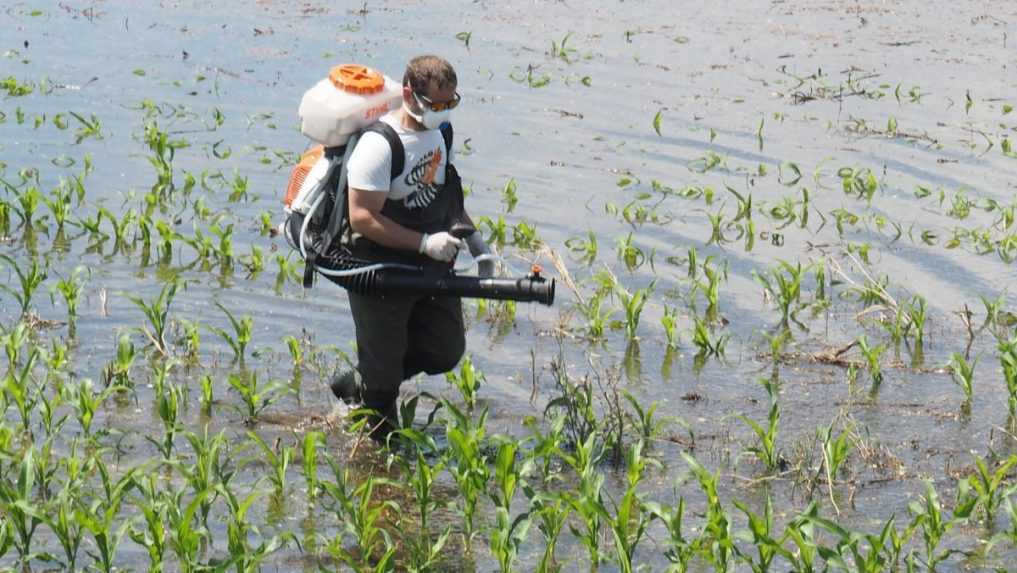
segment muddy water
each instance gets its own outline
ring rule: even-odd
[[[340,5],[302,2],[125,4],[117,3],[8,4],[0,15],[0,77],[47,83],[49,89],[0,101],[2,176],[12,182],[21,168],[39,169],[43,191],[81,170],[85,153],[95,162],[82,212],[92,217],[100,205],[119,215],[134,207],[156,180],[141,139],[144,100],[156,105],[159,125],[190,144],[175,154],[176,177],[223,174],[195,192],[224,224],[234,223],[234,252],[288,253],[288,246],[258,233],[261,213],[275,216],[293,155],[305,146],[294,113],[301,94],[336,62],[363,61],[398,76],[407,57],[424,51],[446,55],[457,68],[464,105],[455,111],[458,163],[471,192],[468,209],[475,215],[502,215],[501,188],[512,178],[518,183],[519,204],[506,221],[534,223],[542,240],[563,255],[584,296],[593,291],[591,276],[606,265],[629,290],[656,285],[639,327],[639,364],[623,365],[627,341],[620,329],[592,347],[573,335],[561,342],[577,376],[588,370],[588,355],[600,367],[624,370],[620,383],[642,401],[660,400],[661,412],[686,419],[697,437],[695,455],[726,476],[757,477],[761,470],[740,454],[752,436],[731,414],[766,417],[767,395],[755,381],[771,372],[765,337],[781,319],[753,277],[783,260],[806,262],[830,257],[856,282],[865,277],[845,251],[870,245],[868,273],[889,276],[889,290],[899,301],[920,294],[929,304],[924,363],[919,369],[892,365],[892,349],[884,355],[885,380],[872,401],[864,368],[853,387],[844,368],[811,363],[805,355],[850,342],[864,333],[875,343],[888,339],[879,328],[858,323],[865,305],[846,297],[850,285],[837,274],[832,306],[794,328],[789,359],[780,365],[784,453],[813,448],[814,429],[846,416],[883,459],[851,460],[855,488],[842,491],[843,521],[868,528],[905,508],[930,477],[942,492],[953,491],[955,471],[971,464],[970,452],[1014,450],[998,429],[1006,424],[1006,393],[991,336],[979,334],[971,350],[979,359],[971,416],[960,415],[961,392],[938,366],[966,346],[966,329],[954,312],[968,305],[978,326],[984,315],[979,296],[1015,301],[1007,288],[1014,267],[993,253],[979,255],[968,241],[946,249],[955,228],[989,228],[1000,215],[973,207],[965,220],[947,214],[958,191],[982,205],[989,199],[1011,205],[1017,160],[1000,151],[1017,114],[1003,113],[1013,92],[1014,8],[996,3],[723,2],[704,6],[596,1],[579,3],[485,2],[468,3],[377,2]],[[257,276],[202,270],[192,249],[177,245],[170,267],[160,267],[69,229],[70,248],[55,249],[52,233],[37,233],[33,247],[51,261],[50,277],[66,275],[81,264],[90,269],[73,361],[74,376],[95,379],[113,352],[116,336],[145,322],[127,294],[153,298],[169,273],[188,280],[172,307],[173,316],[229,328],[215,301],[256,318],[249,367],[265,378],[292,378],[282,337],[310,332],[314,343],[349,351],[354,335],[343,292],[326,284],[306,293],[292,282],[278,289],[274,260]],[[520,305],[516,323],[505,332],[476,318],[467,337],[474,361],[488,376],[482,393],[494,431],[517,432],[520,415],[539,415],[553,389],[547,364],[559,353],[552,332],[566,318],[578,332],[584,323],[567,288],[561,288],[554,309]],[[728,270],[720,292],[720,313],[728,322],[715,332],[731,335],[725,358],[695,369],[685,256],[690,248]],[[299,393],[274,406],[258,431],[288,437],[291,427],[317,427],[334,411],[317,369],[307,367],[300,377]],[[710,244],[710,214],[734,218],[738,202],[728,188],[753,198],[756,241],[750,251],[733,226],[724,245]],[[107,409],[98,422],[131,434],[160,428],[143,386],[137,408]],[[667,468],[653,477],[649,494],[665,500],[684,469],[678,444],[663,440],[653,448]],[[879,184],[870,202],[842,192],[841,168],[870,169]],[[786,225],[766,215],[785,198],[799,202],[804,187],[810,193],[809,222]],[[565,241],[589,232],[599,239],[599,259],[590,267],[568,257]],[[665,305],[681,308],[679,351],[667,360],[660,321]],[[202,364],[230,371],[230,350],[209,331],[202,332]],[[627,234],[654,261],[629,272],[614,252]],[[635,201],[655,210],[662,222],[631,225],[611,212]],[[783,516],[806,504],[789,479],[770,486]],[[67,112],[99,117],[105,137],[75,143],[76,122]],[[184,236],[209,229],[188,207],[173,216]],[[730,496],[752,501],[762,494],[738,477],[723,480]],[[662,188],[712,187],[714,201],[661,194]],[[65,311],[39,294],[34,305],[44,319],[63,320]],[[238,415],[222,407],[212,421],[242,437]],[[138,461],[154,454],[148,442],[129,438],[128,457]],[[833,213],[839,208],[864,218],[838,234]],[[227,201],[234,175],[247,178],[247,200]],[[15,232],[4,251],[23,259],[27,245]],[[525,269],[532,254],[507,250],[515,267]],[[441,378],[418,381],[424,391],[446,391]],[[315,515],[319,533],[336,531],[326,515]],[[285,527],[300,528],[303,510],[283,517]],[[955,542],[968,547],[984,532],[972,529]],[[659,563],[659,551],[647,544],[644,562]],[[347,448],[346,438],[333,431],[330,447]],[[563,555],[582,554],[572,541],[563,541]],[[816,288],[811,275],[802,286],[808,301]],[[13,318],[18,307],[6,296],[5,315]],[[299,557],[291,553],[278,558],[282,569]],[[224,383],[217,391],[224,402],[234,402]],[[65,131],[53,125],[57,113],[70,123]],[[337,360],[335,352],[325,352],[324,369]],[[225,120],[214,130],[216,109]],[[186,418],[198,425],[197,407]]]

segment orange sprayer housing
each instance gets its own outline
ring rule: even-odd
[[[303,153],[298,163],[291,172],[287,189],[283,202],[287,208],[291,207],[305,181],[308,174],[323,155],[324,149],[323,145],[314,145]]]

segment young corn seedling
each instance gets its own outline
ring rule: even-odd
[[[1013,417],[1017,414],[1017,336],[1008,340],[999,338],[997,347],[1000,355],[1000,361],[1009,395],[1008,403],[1010,416]]]
[[[136,358],[136,350],[129,334],[124,333],[118,338],[116,356],[103,370],[103,380],[106,386],[120,392],[125,392],[133,390],[134,386],[130,373]]]
[[[521,513],[514,518],[511,517],[510,509],[515,490],[521,478],[516,462],[518,446],[515,442],[505,441],[499,446],[495,461],[494,484],[495,488],[491,495],[495,508],[495,523],[491,530],[489,540],[491,550],[498,562],[501,573],[508,573],[512,570],[520,548],[525,541],[531,518],[528,512]]]
[[[663,315],[661,318],[661,325],[664,330],[666,342],[666,347],[669,352],[678,349],[679,337],[677,332],[678,320],[678,312],[676,308],[665,305]]]
[[[614,312],[614,308],[604,304],[604,296],[599,293],[595,293],[587,299],[585,303],[580,302],[579,307],[586,320],[586,324],[584,328],[588,337],[593,340],[600,340],[604,338],[607,330],[611,324],[611,317]]]
[[[537,573],[550,573],[558,571],[560,567],[555,555],[558,540],[571,512],[566,499],[561,495],[548,493],[543,491],[538,492],[524,482],[521,486],[530,500],[529,514],[536,520],[538,529],[543,536],[544,548],[536,569]]]
[[[832,504],[839,515],[839,509],[834,498],[833,488],[839,472],[854,446],[850,438],[850,433],[846,428],[835,438],[832,433],[834,424],[819,429],[818,436],[822,444],[823,460],[823,467],[825,468],[829,495]]]
[[[177,386],[170,381],[165,381],[156,398],[157,411],[164,428],[162,440],[158,441],[150,436],[146,436],[147,440],[157,447],[164,460],[168,462],[173,460],[173,451],[176,435],[180,428],[179,418],[181,405],[185,401],[182,388]]]
[[[53,285],[51,292],[51,300],[53,300],[53,293],[59,293],[65,304],[67,311],[69,332],[72,337],[74,336],[78,314],[78,306],[85,284],[85,280],[82,275],[90,274],[86,267],[77,267],[69,277],[62,278]]]
[[[63,567],[69,571],[75,571],[78,553],[85,533],[84,529],[75,517],[75,511],[80,493],[75,483],[69,479],[53,501],[50,509],[46,512],[45,521],[48,526],[56,537],[64,554]]]
[[[450,401],[442,400],[443,408],[448,414],[445,430],[450,452],[447,468],[456,483],[460,497],[464,523],[464,540],[468,553],[475,533],[475,520],[477,505],[481,495],[486,492],[490,473],[485,447],[485,425],[487,414],[487,408],[482,409],[476,421],[470,416],[464,413]]]
[[[379,525],[386,512],[399,512],[399,506],[390,500],[380,501],[374,500],[374,488],[379,480],[372,475],[353,488],[348,469],[341,469],[332,457],[326,458],[336,477],[336,482],[325,481],[321,485],[337,505],[336,510],[340,521],[344,525],[342,531],[330,541],[326,548],[329,554],[358,571],[389,571],[394,569],[394,557],[396,549],[393,545],[387,531]],[[347,550],[345,541],[346,537],[351,537],[357,549],[353,551]]]
[[[631,272],[639,268],[646,262],[647,258],[642,249],[633,243],[633,233],[629,232],[625,238],[619,238],[617,244],[616,250],[618,258],[625,264],[627,270]]]
[[[216,489],[228,508],[229,514],[227,525],[227,547],[229,555],[228,563],[239,573],[256,573],[262,570],[262,563],[271,555],[291,542],[300,546],[292,532],[286,531],[267,539],[262,537],[259,544],[255,546],[251,543],[251,537],[260,534],[258,528],[250,524],[247,519],[247,513],[262,495],[262,491],[256,489],[243,498],[238,497],[232,488],[220,483]]]
[[[258,446],[272,470],[269,477],[275,489],[275,495],[282,500],[285,492],[286,480],[286,474],[296,452],[296,448],[292,446],[284,446],[281,439],[276,440],[274,447],[270,447],[262,438],[252,431],[248,431],[247,435]]]
[[[303,350],[298,339],[295,337],[290,335],[285,337],[284,339],[291,357],[294,367],[298,367],[302,365],[304,361]]]
[[[793,266],[787,262],[782,260],[778,262],[778,267],[769,270],[769,276],[752,271],[754,277],[764,290],[777,304],[781,312],[781,326],[789,326],[792,320],[801,327],[805,328],[796,318],[797,312],[804,306],[801,300],[801,285],[810,267],[803,267],[799,261]]]
[[[953,353],[950,362],[947,367],[949,368],[953,381],[961,388],[964,393],[964,403],[969,411],[973,395],[973,377],[975,368],[977,364],[977,358],[969,363],[961,353]]]
[[[872,392],[874,393],[883,382],[883,375],[880,364],[880,357],[886,349],[885,345],[881,344],[874,347],[869,346],[866,335],[862,335],[857,341],[859,347],[866,361],[872,382]]]
[[[922,364],[924,352],[924,333],[927,314],[927,307],[925,299],[921,296],[915,295],[911,300],[907,306],[907,310],[909,321],[909,325],[908,329],[912,334],[914,343],[912,349],[913,363],[916,367]]]
[[[166,340],[166,335],[169,324],[168,319],[169,308],[176,294],[178,283],[174,281],[166,284],[161,290],[159,295],[149,304],[140,298],[128,295],[129,299],[142,310],[149,322],[149,326],[141,327],[141,331],[149,340],[157,352],[164,356],[168,356],[169,352]]]
[[[433,466],[429,464],[419,448],[416,448],[416,463],[412,464],[407,460],[400,459],[405,478],[414,494],[419,522],[418,531],[415,536],[410,528],[403,528],[403,536],[412,538],[406,541],[409,546],[410,561],[407,565],[410,571],[428,571],[434,569],[440,560],[442,551],[451,533],[451,526],[447,526],[436,538],[432,539],[430,518],[440,503],[435,499],[434,490],[435,480],[443,471],[445,461],[440,459]]]
[[[719,472],[715,474],[710,472],[689,454],[683,452],[682,456],[690,467],[707,499],[707,512],[701,534],[696,543],[699,549],[699,556],[710,564],[718,571],[727,571],[740,553],[731,531],[731,523],[726,511],[721,504],[717,488],[719,480]]]
[[[692,342],[698,349],[697,356],[707,357],[712,356],[723,357],[725,352],[726,345],[729,335],[724,334],[714,338],[711,334],[706,322],[698,317],[694,317],[694,322],[692,338]]]
[[[33,419],[33,414],[38,406],[44,389],[32,379],[32,370],[40,354],[39,348],[32,346],[24,365],[19,368],[12,368],[8,373],[4,382],[4,389],[6,393],[6,398],[3,404],[5,411],[10,402],[13,402],[20,417],[21,425],[21,431],[28,436],[33,435],[31,430]]]
[[[782,458],[777,445],[778,428],[780,417],[780,408],[775,386],[771,379],[764,379],[763,384],[767,390],[770,400],[770,405],[767,428],[765,429],[757,422],[743,415],[738,417],[750,427],[757,437],[757,445],[750,447],[747,451],[755,455],[758,460],[763,464],[768,472],[772,473],[777,471],[782,464]]]
[[[925,558],[918,558],[929,571],[935,571],[938,564],[951,556],[956,551],[952,550],[941,551],[939,547],[942,540],[949,531],[956,525],[968,519],[974,508],[976,498],[970,497],[965,500],[959,499],[951,516],[947,517],[944,512],[932,482],[926,482],[926,494],[918,501],[909,503],[909,510],[914,517],[910,527],[921,531],[924,544]]]
[[[614,504],[614,514],[604,511],[603,519],[607,522],[613,535],[616,559],[622,573],[632,573],[634,569],[635,552],[651,521],[653,515],[637,494],[637,490],[647,466],[654,460],[642,456],[643,441],[638,441],[627,450],[627,486],[620,500]]]
[[[981,458],[975,457],[976,473],[968,477],[966,482],[975,498],[975,507],[981,507],[984,512],[985,522],[989,528],[993,526],[995,516],[1004,499],[1008,499],[1016,488],[1012,486],[1004,488],[1003,486],[1009,472],[1017,463],[1017,456],[1011,456],[990,471],[987,462]],[[966,492],[962,491],[961,496],[965,497]],[[961,490],[967,489],[962,486]]]
[[[109,396],[113,390],[109,389],[99,392],[95,391],[91,380],[83,379],[74,388],[66,384],[65,391],[71,394],[68,401],[73,405],[78,423],[86,439],[90,439],[92,435],[92,424],[96,413]]]
[[[801,573],[815,573],[828,570],[819,568],[820,555],[824,560],[836,555],[833,551],[822,546],[815,530],[815,520],[818,516],[818,504],[813,500],[805,510],[794,518],[785,526],[784,541],[790,540],[795,550],[788,552],[785,557],[794,572]]]
[[[170,534],[169,546],[175,553],[179,570],[183,573],[198,573],[206,570],[200,559],[203,548],[207,547],[210,534],[207,529],[196,524],[195,514],[210,495],[215,492],[206,490],[196,495],[188,502],[184,491],[180,490],[170,493],[171,500],[167,505],[167,523]]]
[[[8,529],[7,542],[14,546],[20,562],[26,566],[32,560],[40,556],[33,552],[32,546],[38,526],[43,523],[46,512],[44,508],[39,506],[33,492],[35,476],[35,450],[30,446],[21,456],[16,479],[13,483],[6,478],[0,479],[0,507],[3,511],[4,523]]]
[[[318,466],[318,450],[324,443],[324,434],[317,431],[310,431],[305,434],[303,442],[303,453],[302,457],[303,465],[303,474],[305,479],[307,490],[307,498],[310,503],[317,499],[320,488],[320,481],[317,474]]]
[[[707,257],[702,266],[703,275],[704,281],[694,280],[694,288],[703,293],[707,302],[707,307],[705,313],[705,318],[707,322],[716,322],[720,316],[719,311],[719,292],[721,279],[726,279],[726,270],[722,271],[714,268],[710,263],[712,257]]]
[[[201,434],[188,431],[184,433],[193,453],[193,464],[176,464],[177,469],[183,476],[196,496],[206,491],[213,492],[204,497],[199,506],[201,523],[207,528],[207,522],[216,496],[213,490],[219,485],[230,482],[232,471],[228,466],[230,457],[229,446],[224,431],[210,436],[207,424],[203,426]]]
[[[596,236],[592,231],[588,231],[587,238],[573,237],[565,241],[565,245],[573,255],[577,261],[585,265],[589,266],[596,260],[598,253],[598,244]]]
[[[202,413],[207,416],[211,414],[212,406],[214,402],[214,398],[213,394],[214,390],[214,380],[211,375],[203,375],[200,381],[201,387],[201,393],[199,401]]]
[[[603,492],[604,474],[599,471],[596,466],[603,457],[604,452],[600,436],[595,431],[589,435],[585,441],[577,445],[573,454],[564,454],[564,459],[579,476],[579,490],[567,493],[570,506],[581,522],[582,529],[578,528],[570,523],[569,528],[574,537],[578,538],[588,552],[591,570],[596,570],[603,559],[600,544],[601,535],[606,511],[603,504]]]
[[[250,341],[253,327],[253,319],[249,316],[244,316],[238,320],[227,308],[217,301],[215,305],[224,312],[229,320],[235,334],[231,335],[221,328],[210,325],[207,327],[223,339],[230,347],[234,354],[234,359],[243,362],[245,357],[246,348]]]
[[[97,499],[89,506],[76,508],[76,519],[91,534],[96,553],[92,554],[94,567],[104,573],[112,573],[115,569],[114,564],[119,546],[132,523],[125,519],[118,528],[115,523],[119,517],[120,507],[126,496],[135,486],[139,468],[133,468],[118,480],[112,480],[105,465],[101,461],[95,465],[99,471],[104,498]]]
[[[253,424],[257,419],[260,413],[280,398],[284,394],[292,390],[289,386],[281,382],[274,382],[267,385],[260,385],[256,372],[249,372],[242,375],[231,374],[228,379],[230,386],[240,395],[243,407],[237,409],[244,415],[246,423]]]
[[[33,297],[38,288],[47,277],[46,269],[40,266],[37,258],[32,258],[30,267],[25,271],[19,263],[9,256],[0,253],[0,259],[7,264],[17,277],[18,291],[6,284],[0,284],[0,289],[12,295],[17,301],[20,307],[21,317],[25,316],[30,310]]]
[[[750,542],[757,552],[757,558],[752,560],[751,556],[741,556],[749,566],[753,573],[766,573],[770,571],[777,557],[787,557],[791,554],[782,545],[783,540],[775,539],[772,500],[767,494],[762,516],[755,514],[746,504],[734,500],[734,505],[746,515],[748,530],[741,535]]]
[[[485,381],[485,377],[481,371],[474,367],[470,356],[466,356],[462,360],[459,367],[459,372],[451,371],[445,374],[447,381],[457,388],[467,408],[467,413],[472,413],[476,406],[477,394],[481,386]]]
[[[149,556],[149,571],[163,571],[165,558],[169,542],[167,529],[168,515],[168,497],[157,483],[155,475],[149,474],[143,479],[138,479],[135,488],[142,496],[132,501],[131,505],[141,511],[143,527],[138,527],[135,522],[130,526],[128,536],[137,544],[146,549]]]
[[[654,518],[662,522],[666,529],[668,537],[666,541],[667,547],[664,552],[664,556],[672,565],[668,570],[677,573],[687,573],[690,562],[699,550],[694,541],[686,538],[684,532],[684,521],[685,503],[684,498],[679,497],[676,504],[672,509],[653,502],[644,502],[644,505]]]

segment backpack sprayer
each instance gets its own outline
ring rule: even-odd
[[[283,232],[305,262],[304,287],[312,286],[315,271],[345,289],[361,294],[397,293],[511,300],[552,305],[555,293],[555,280],[540,275],[540,268],[536,266],[523,278],[486,278],[457,274],[453,268],[368,260],[354,256],[344,240],[349,233],[346,165],[361,132],[383,115],[401,106],[403,89],[400,83],[372,69],[363,66],[348,64],[332,68],[328,77],[320,81],[304,94],[299,109],[302,132],[317,144],[305,152],[292,172],[284,201],[287,216]],[[455,238],[464,239],[476,231],[470,224],[454,223],[449,231]],[[494,255],[482,255],[476,260],[497,259]]]

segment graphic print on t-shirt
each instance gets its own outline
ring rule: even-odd
[[[403,203],[407,208],[416,209],[423,208],[430,204],[437,195],[439,188],[434,184],[438,169],[442,161],[442,152],[440,147],[424,155],[409,171],[403,180],[406,186],[415,190],[403,199]]]

